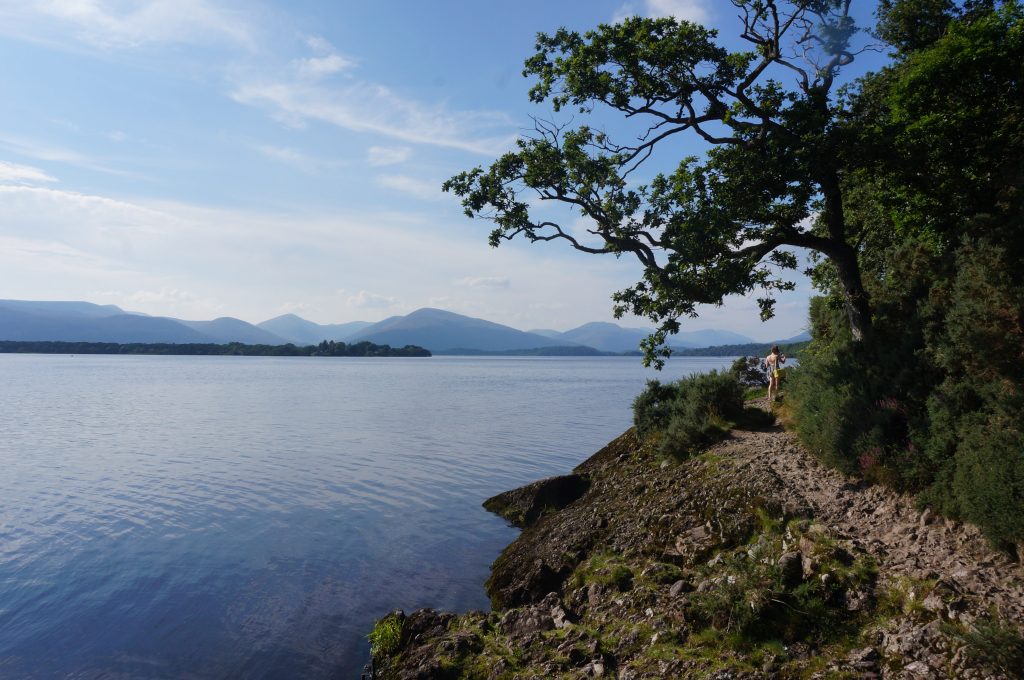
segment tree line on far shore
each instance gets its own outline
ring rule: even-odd
[[[39,341],[0,341],[0,353],[71,354],[171,355],[252,356],[316,356],[339,357],[430,357],[430,351],[412,344],[401,348],[394,348],[388,345],[379,345],[365,341],[349,344],[333,341],[323,341],[319,345],[297,346],[290,343],[283,345],[247,344],[236,342],[223,344],[207,343],[126,343]]]

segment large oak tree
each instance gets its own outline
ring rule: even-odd
[[[641,127],[625,142],[594,126],[535,121],[534,131],[486,169],[478,167],[449,179],[443,187],[461,197],[467,215],[492,220],[491,245],[520,236],[532,241],[562,241],[586,253],[636,256],[644,270],[638,283],[614,295],[616,316],[631,313],[651,319],[659,328],[644,344],[645,361],[660,365],[668,354],[667,337],[679,330],[679,318],[697,315],[698,304],[721,304],[725,296],[758,291],[762,319],[772,317],[776,291],[793,289],[785,271],[798,267],[792,247],[818,252],[835,266],[853,338],[861,339],[871,331],[871,309],[858,266],[857,239],[844,218],[841,169],[844,132],[836,123],[842,106],[836,85],[839,70],[854,60],[856,27],[850,12],[851,0],[733,0],[745,51],[730,51],[719,44],[716,31],[672,18],[631,18],[581,34],[564,29],[537,38],[536,53],[526,61],[524,75],[537,78],[529,96],[533,102],[550,102],[556,114],[569,110],[587,120],[605,110]],[[672,172],[657,174],[645,184],[633,180],[679,135],[694,135],[708,145],[703,157],[675,158]],[[587,222],[590,235],[583,238],[571,223],[548,218],[544,203],[567,205]]]

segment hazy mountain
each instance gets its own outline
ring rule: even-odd
[[[804,331],[794,336],[786,339],[774,341],[778,344],[802,342],[811,340],[811,335],[808,331]]]
[[[671,346],[696,348],[723,345],[742,344],[756,342],[752,338],[732,331],[713,329],[700,330],[678,333],[668,339]]]
[[[0,340],[105,342],[124,343],[214,343],[242,342],[248,344],[285,344],[285,340],[269,332],[237,319],[224,317],[210,321],[183,321],[171,318],[129,313],[114,305],[96,305],[89,302],[0,300]]]
[[[646,329],[624,328],[610,322],[591,322],[564,332],[557,337],[563,340],[574,342],[604,351],[615,352],[629,352],[638,350],[640,341],[649,335],[651,331]]]
[[[614,323],[594,322],[563,332],[548,329],[526,332],[507,326],[438,309],[424,308],[405,316],[395,316],[376,323],[358,321],[338,324],[317,324],[292,314],[282,315],[255,325],[228,316],[208,321],[187,321],[126,312],[117,306],[71,301],[34,301],[0,300],[0,340],[183,343],[236,343],[277,345],[289,342],[299,345],[317,344],[324,340],[355,342],[362,340],[399,347],[414,344],[434,351],[465,350],[496,352],[554,347],[588,347],[607,352],[636,351],[641,340],[649,334],[650,330],[621,327]],[[729,331],[708,329],[680,333],[669,340],[674,347],[691,348],[752,343],[751,338]],[[802,334],[783,342],[806,340],[806,334]]]
[[[550,338],[561,338],[563,333],[559,331],[551,329],[531,329],[526,331],[527,332],[533,334],[539,335]]]
[[[32,314],[40,314],[48,316],[55,316],[68,315],[92,317],[97,318],[127,313],[117,305],[97,305],[92,303],[79,301],[33,301],[11,300],[0,300],[0,308],[4,308]]]
[[[179,321],[184,325],[205,335],[213,341],[220,344],[234,342],[250,344],[283,345],[290,341],[278,335],[249,323],[232,317],[221,317],[210,321]]]
[[[286,314],[258,323],[257,327],[272,333],[298,345],[319,344],[323,340],[345,341],[360,331],[372,325],[372,322],[358,321],[336,324],[318,324],[293,314]]]
[[[518,330],[507,326],[438,309],[424,308],[402,317],[394,317],[369,326],[352,337],[351,341],[365,340],[378,344],[386,344],[396,347],[413,344],[435,351],[466,349],[489,351],[500,351],[571,345],[576,343]]]
[[[125,343],[134,342],[156,342],[193,343],[212,342],[209,337],[173,319],[120,313],[106,314],[98,310],[68,307],[62,302],[50,307],[40,302],[32,305],[14,305],[0,304],[0,340],[107,342]]]
[[[651,334],[652,330],[640,328],[625,328],[613,323],[605,322],[591,322],[564,332],[550,331],[533,331],[552,338],[593,347],[603,351],[616,352],[639,351],[639,342]],[[669,344],[675,347],[692,348],[754,342],[750,337],[729,331],[712,329],[683,332],[669,338]]]

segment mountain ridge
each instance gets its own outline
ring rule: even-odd
[[[254,324],[229,316],[208,320],[186,320],[127,311],[115,305],[102,305],[81,301],[42,301],[0,300],[0,340],[25,341],[67,341],[137,343],[238,343],[277,345],[292,344],[303,346],[327,341],[344,342],[366,341],[400,347],[411,344],[446,353],[461,349],[474,353],[532,351],[544,348],[591,348],[601,353],[625,353],[638,351],[640,341],[651,333],[651,329],[622,327],[612,322],[590,322],[565,331],[542,329],[523,331],[506,325],[445,310],[425,307],[404,315],[392,316],[377,322],[356,321],[333,324],[318,324],[293,314],[285,314]],[[695,331],[685,331],[670,339],[673,347],[683,349],[746,344],[757,342],[732,331],[704,329]],[[776,340],[781,343],[803,340],[803,334],[791,338]]]

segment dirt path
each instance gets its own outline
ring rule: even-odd
[[[949,591],[967,601],[981,614],[995,609],[1003,619],[1024,625],[1024,567],[991,549],[977,528],[917,510],[911,497],[853,479],[819,463],[804,450],[794,435],[779,428],[766,431],[734,431],[732,440],[726,446],[734,451],[738,464],[768,471],[778,477],[795,494],[794,503],[808,506],[819,520],[830,527],[839,537],[849,539],[874,556],[884,579],[893,580],[903,577],[924,581],[938,581]],[[939,607],[939,603],[926,601],[925,606]]]

